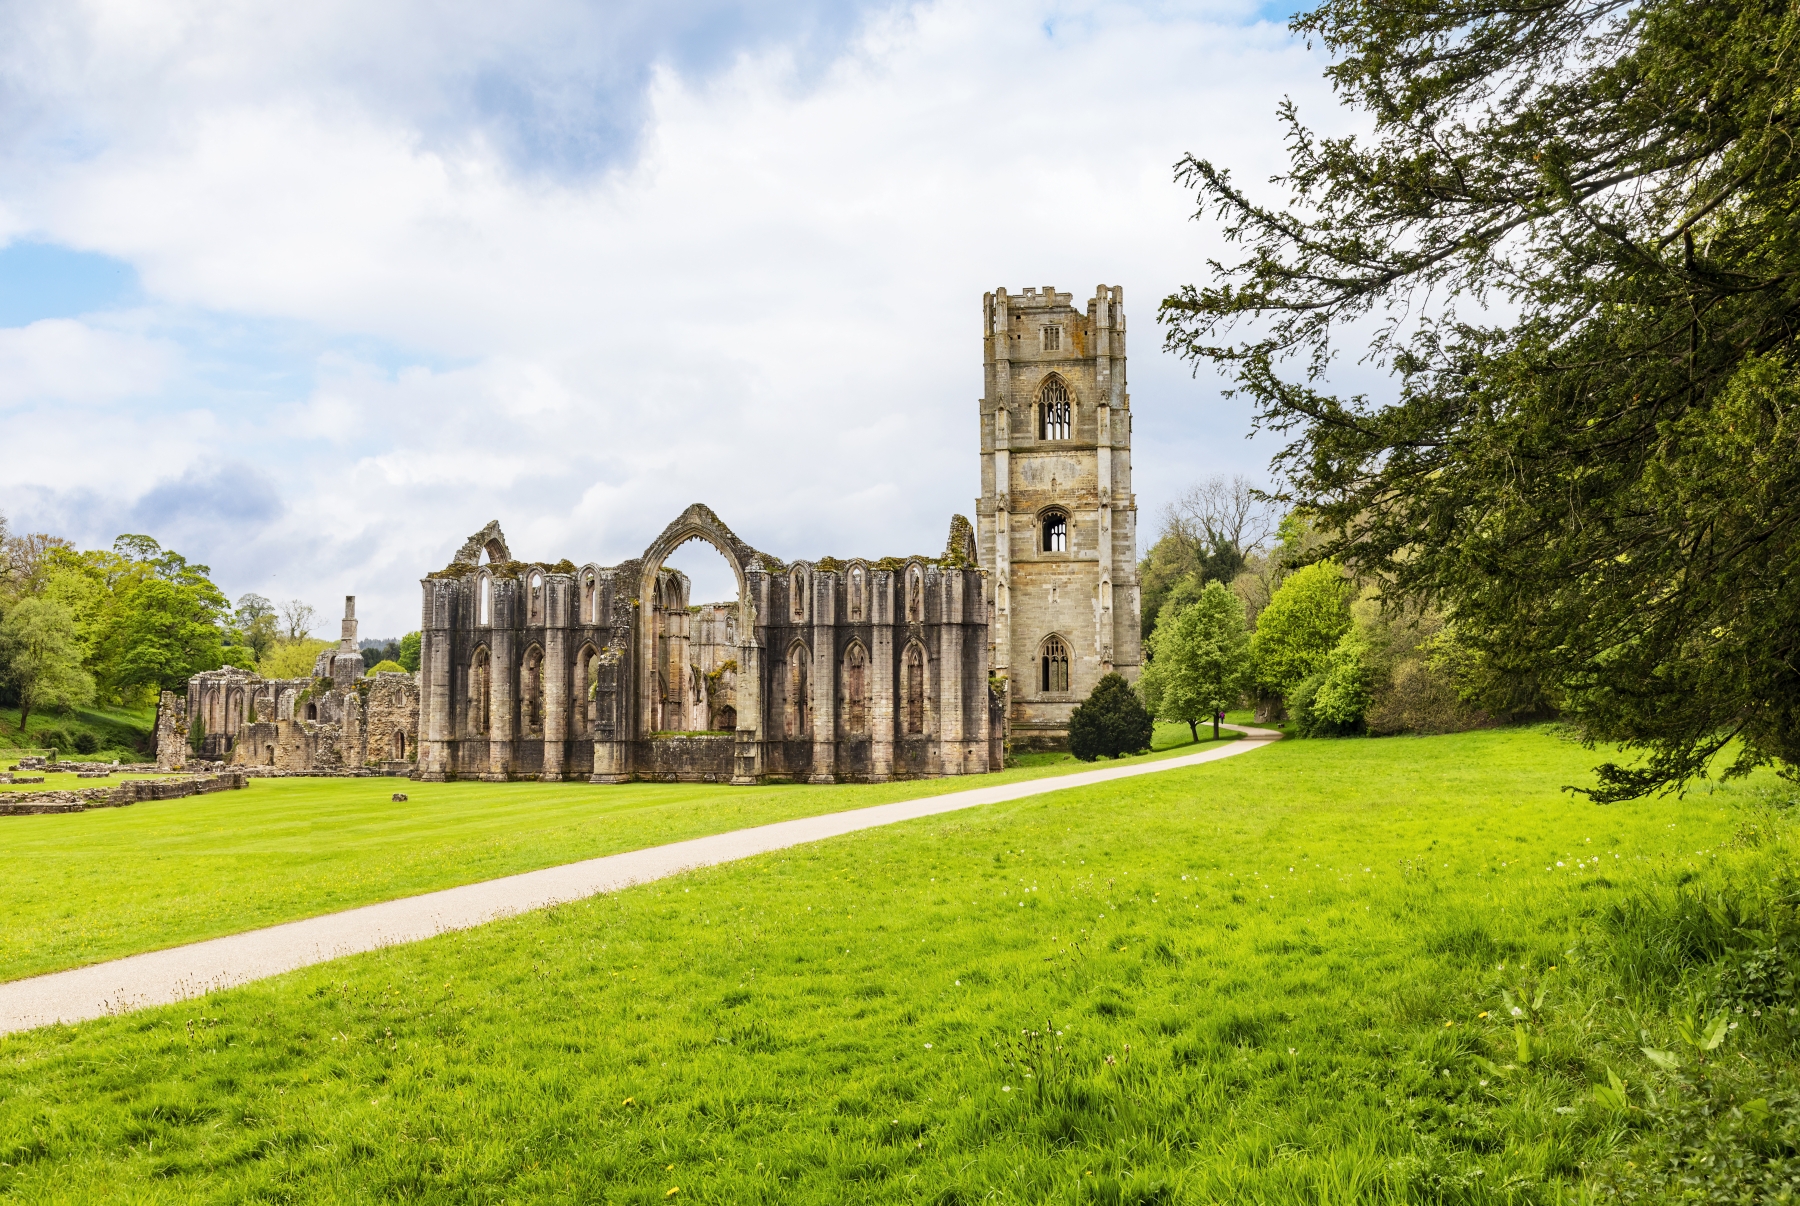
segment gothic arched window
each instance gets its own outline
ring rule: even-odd
[[[1048,552],[1067,552],[1068,517],[1060,511],[1053,510],[1045,513],[1042,518],[1041,529],[1041,550]]]
[[[471,663],[469,687],[469,725],[472,735],[479,737],[487,735],[489,728],[489,708],[491,697],[491,660],[486,647],[478,647]]]
[[[806,737],[810,728],[809,701],[809,655],[805,646],[797,641],[789,651],[787,678],[787,699],[786,716],[788,737],[797,739]]]
[[[922,622],[924,618],[924,605],[923,574],[919,567],[913,566],[907,571],[906,586],[906,614],[908,622]]]
[[[542,574],[534,571],[529,577],[529,623],[540,624],[544,622],[544,579]]]
[[[848,604],[850,621],[861,621],[863,617],[865,581],[865,571],[859,566],[852,568],[849,577]]]
[[[1053,376],[1045,382],[1040,393],[1039,407],[1038,438],[1042,440],[1066,440],[1070,438],[1071,424],[1071,404],[1069,391],[1061,379]]]
[[[844,727],[848,733],[861,734],[867,731],[868,656],[860,642],[853,642],[845,654],[842,682],[843,707],[842,712]]]
[[[916,644],[909,644],[904,654],[902,681],[902,704],[904,733],[912,735],[924,734],[924,703],[925,688],[924,659],[923,650]]]
[[[796,569],[791,576],[790,585],[793,618],[797,621],[803,620],[805,616],[806,579],[803,571]]]
[[[480,578],[478,584],[477,625],[487,626],[492,624],[493,604],[493,586],[492,579],[484,573]]]
[[[584,598],[582,619],[587,623],[592,624],[597,623],[598,618],[596,607],[597,600],[596,581],[594,576],[591,572],[585,576],[584,585]]]
[[[1059,637],[1052,635],[1045,640],[1041,648],[1041,690],[1046,693],[1065,693],[1069,691],[1069,661],[1067,648]]]

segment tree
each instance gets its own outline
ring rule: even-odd
[[[1255,683],[1284,697],[1303,681],[1321,669],[1330,653],[1351,626],[1350,601],[1351,586],[1337,563],[1328,560],[1311,564],[1288,576],[1260,614],[1251,644]]]
[[[296,641],[308,638],[317,622],[315,610],[309,605],[298,599],[292,599],[280,605],[281,620],[286,630],[286,638],[290,641]]]
[[[1140,577],[1142,633],[1147,640],[1154,631],[1155,620],[1179,582],[1192,576],[1194,594],[1206,581],[1232,583],[1275,531],[1274,511],[1246,477],[1217,474],[1201,480],[1164,509],[1160,536],[1140,564]]]
[[[1187,723],[1196,742],[1198,721],[1212,718],[1215,740],[1219,735],[1216,713],[1235,705],[1251,683],[1249,639],[1243,604],[1230,588],[1217,581],[1207,583],[1195,601],[1175,611],[1165,608],[1152,639],[1153,657],[1143,674],[1143,692],[1146,703],[1158,718]]]
[[[21,709],[20,734],[25,734],[32,710],[48,705],[68,707],[88,702],[94,695],[93,679],[82,667],[82,649],[73,614],[67,606],[50,599],[30,595],[12,604],[0,626],[0,675],[17,693]]]
[[[1154,721],[1129,683],[1115,672],[1103,676],[1087,699],[1075,707],[1070,719],[1070,748],[1075,757],[1084,761],[1093,761],[1097,756],[1119,757],[1149,749],[1154,731]]]
[[[1291,439],[1277,460],[1286,498],[1310,509],[1330,534],[1329,554],[1395,590],[1442,606],[1463,640],[1506,672],[1539,676],[1589,738],[1648,752],[1643,766],[1602,765],[1596,800],[1616,800],[1685,782],[1735,739],[1742,752],[1726,773],[1800,762],[1799,458],[1791,452],[1800,416],[1800,224],[1792,220],[1800,163],[1794,144],[1800,65],[1790,5],[1558,0],[1524,8],[1435,0],[1397,6],[1330,0],[1292,23],[1324,46],[1338,96],[1373,119],[1371,138],[1315,138],[1288,105],[1291,211],[1264,207],[1210,162],[1186,158],[1179,173],[1249,254],[1163,302],[1170,348],[1226,367],[1257,406],[1259,425]],[[1341,397],[1329,385],[1333,343],[1354,322],[1371,359],[1394,374],[1384,398]]]
[[[407,672],[417,672],[420,666],[422,637],[418,631],[404,634],[399,643],[399,663]]]
[[[254,593],[247,593],[238,599],[234,616],[237,643],[247,647],[257,663],[266,657],[281,634],[273,604],[267,599]]]

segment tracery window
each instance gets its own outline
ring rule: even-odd
[[[1062,330],[1060,326],[1052,325],[1046,325],[1041,328],[1042,349],[1047,352],[1060,350]]]
[[[1047,380],[1041,390],[1038,409],[1039,419],[1038,438],[1042,440],[1066,440],[1070,438],[1072,413],[1069,391],[1061,379],[1053,376]]]
[[[1046,693],[1065,693],[1069,691],[1069,661],[1067,649],[1059,637],[1052,635],[1045,640],[1041,649],[1041,690]]]
[[[1068,517],[1060,511],[1049,511],[1044,514],[1042,521],[1042,531],[1041,550],[1047,552],[1063,552],[1067,550]]]

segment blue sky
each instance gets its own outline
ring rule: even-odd
[[[635,554],[689,501],[708,501],[751,542],[787,558],[936,549],[952,514],[973,509],[982,291],[1053,284],[1085,300],[1101,282],[1126,287],[1140,523],[1148,535],[1164,502],[1206,472],[1262,472],[1272,448],[1248,435],[1246,409],[1160,350],[1154,304],[1227,250],[1169,177],[1181,152],[1206,154],[1255,186],[1282,166],[1275,105],[1289,94],[1330,129],[1335,118],[1315,58],[1280,27],[1284,11],[1245,4],[974,3],[867,5],[389,3],[64,5],[26,0],[0,14],[0,425],[36,450],[0,480],[0,507],[16,530],[49,530],[91,545],[142,530],[213,568],[222,588],[314,602],[357,593],[366,633],[416,628],[418,581],[486,520],[499,518],[520,556],[612,562]]]

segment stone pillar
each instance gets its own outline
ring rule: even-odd
[[[636,735],[628,714],[635,698],[630,671],[633,655],[622,652],[610,644],[600,655],[596,695],[590,706],[590,725],[593,736],[593,770],[588,781],[599,784],[622,783],[629,778],[629,762],[626,743]],[[648,609],[639,609],[640,622],[650,614]]]
[[[946,773],[962,773],[966,762],[965,751],[962,608],[964,603],[962,573],[946,570],[941,587],[941,620],[939,628],[941,751]]]
[[[1115,347],[1115,317],[1119,310],[1113,290],[1103,285],[1097,288],[1093,330],[1097,403],[1097,520],[1099,573],[1097,607],[1096,652],[1100,660],[1102,674],[1112,672],[1114,660],[1114,612],[1113,583],[1114,557],[1112,479],[1114,408],[1123,404],[1123,346]]]
[[[490,664],[489,769],[481,778],[491,781],[507,781],[512,768],[512,745],[515,735],[515,701],[518,672],[516,644],[512,628],[516,599],[514,590],[500,590],[501,582],[496,578],[490,644]]]
[[[452,603],[455,595],[461,588],[459,583],[427,579],[423,584],[420,675],[422,739],[419,754],[419,778],[424,781],[445,781],[450,773],[451,744],[454,738],[451,659],[453,648],[451,627]]]
[[[546,602],[545,660],[543,670],[544,716],[544,745],[540,780],[545,781],[561,781],[563,777],[568,732],[570,672],[568,647],[570,626],[573,622],[574,579],[554,574],[545,580]]]
[[[868,606],[871,625],[869,720],[871,739],[870,782],[882,782],[893,778],[894,752],[897,726],[899,722],[898,675],[894,634],[896,574],[887,570],[870,573]]]
[[[968,630],[964,629],[964,648],[971,662],[965,666],[965,688],[964,709],[968,720],[965,736],[969,759],[964,773],[985,773],[1002,769],[992,763],[989,694],[989,671],[987,642],[979,639],[971,641],[967,639]],[[978,571],[962,571],[964,598],[977,609],[977,622],[980,618],[980,579]]]
[[[1011,646],[1010,554],[1011,550],[1010,513],[1010,462],[1012,387],[1010,368],[1010,321],[1006,291],[1002,288],[996,295],[993,317],[992,345],[994,349],[994,458],[995,525],[994,574],[995,615],[993,638],[995,668],[1001,673],[1009,673],[1013,661]]]
[[[813,754],[809,781],[815,783],[836,782],[835,765],[837,722],[836,696],[838,671],[835,636],[837,589],[838,574],[815,571],[810,577],[813,627],[811,640],[813,653],[812,694],[813,722]]]
[[[763,686],[763,617],[767,615],[769,578],[766,573],[746,570],[737,626],[738,646],[735,694],[738,723],[737,743],[735,748],[733,784],[745,785],[760,782],[765,764],[764,744],[769,738]]]

